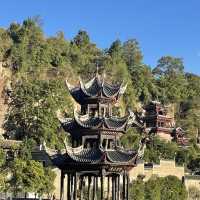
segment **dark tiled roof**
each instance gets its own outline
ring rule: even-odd
[[[129,117],[127,115],[126,117],[120,118],[112,117],[114,118],[105,118],[104,121],[107,127],[107,128],[116,129],[120,129],[125,128],[126,124],[127,124],[128,120]]]
[[[97,76],[85,84],[84,84],[81,79],[78,87],[71,86],[67,81],[66,83],[70,92],[72,96],[76,101],[77,102],[81,104],[86,104],[88,100],[88,98],[99,98],[103,97],[108,98],[112,98],[110,99],[117,98],[117,99],[125,92],[126,86],[121,85],[123,84],[111,85],[107,83],[97,75]]]
[[[84,149],[78,153],[76,153],[68,152],[68,154],[74,161],[79,162],[92,163],[96,163],[101,161],[103,154],[103,152],[99,149]]]
[[[81,127],[82,128],[104,128],[104,127],[108,129],[120,131],[124,131],[129,120],[129,116],[127,116],[120,118],[114,117],[106,118],[92,117],[83,119],[80,115],[79,117],[76,113],[74,119],[69,120],[65,122],[62,122],[62,125],[65,130],[65,131],[70,132],[70,130],[76,130],[76,129]]]
[[[96,148],[98,149],[82,149],[82,150],[78,152],[74,152],[69,150],[64,154],[57,154],[53,156],[52,157],[52,161],[56,166],[60,167],[64,167],[69,165],[69,164],[73,165],[74,164],[112,164],[132,164],[134,163],[137,156],[137,153],[132,151],[130,152],[123,150],[125,151],[114,149],[116,150],[104,150],[100,149]]]
[[[117,163],[122,162],[120,163],[125,163],[129,162],[134,161],[137,154],[137,153],[132,151],[130,152],[123,151],[117,150],[111,150],[106,152],[107,158],[110,162]]]

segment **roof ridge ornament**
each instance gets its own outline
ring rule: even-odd
[[[124,86],[124,81],[123,81],[120,87],[119,94],[121,95],[125,93],[128,83],[127,82]]]
[[[75,86],[69,83],[67,79],[66,78],[65,83],[69,91],[73,90],[75,87]]]
[[[99,67],[100,69],[99,65],[98,61],[97,63],[96,61],[96,77],[100,76],[99,71]]]

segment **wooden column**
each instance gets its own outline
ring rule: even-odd
[[[107,200],[109,200],[110,196],[110,177],[108,175],[107,180]]]
[[[116,200],[116,185],[115,182],[116,184],[116,180],[115,176],[112,176],[112,200]]]
[[[90,194],[91,180],[91,176],[88,176],[88,200],[90,200]]]
[[[124,171],[123,176],[123,190],[122,195],[123,193],[122,198],[124,200],[126,200],[126,175]]]
[[[93,195],[92,199],[95,200],[96,198],[96,177],[94,175],[93,180]]]
[[[98,175],[96,178],[96,191],[98,191]]]
[[[61,177],[60,182],[61,180],[60,185],[60,200],[64,200],[64,174],[62,169],[61,172]]]
[[[126,191],[126,199],[128,200],[129,196],[129,175],[127,173],[126,177],[127,181],[126,179],[126,188],[127,186]]]
[[[71,189],[70,200],[73,200],[74,192],[74,186],[73,188],[74,182],[74,177],[72,173],[70,179],[71,177],[71,186],[69,187],[71,187],[70,191]]]
[[[117,192],[116,195],[117,195],[116,199],[119,200],[120,200],[120,176],[119,174],[116,178],[116,180],[117,184],[116,182],[117,186],[116,188]]]
[[[77,200],[77,175],[75,171],[74,178],[74,196],[73,194],[74,200]]]
[[[83,193],[82,195],[83,189],[83,178],[85,177],[81,176],[80,179],[80,183],[79,183],[80,185],[79,190],[80,188],[80,200],[82,200],[82,197]]]
[[[101,176],[101,200],[105,199],[104,198],[104,178],[102,174]],[[97,187],[97,189],[98,189],[98,188]]]
[[[70,174],[66,175],[68,176],[67,187],[67,200],[70,200],[71,199],[70,194],[71,196],[71,183]]]

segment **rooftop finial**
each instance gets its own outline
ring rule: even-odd
[[[100,63],[96,62],[96,76],[100,75],[99,74],[99,64]]]

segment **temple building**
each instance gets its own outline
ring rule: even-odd
[[[143,151],[144,144],[144,140],[142,140],[138,150],[125,150],[120,143],[120,137],[125,134],[127,129],[134,125],[144,128],[142,124],[136,120],[135,114],[131,112],[123,117],[118,117],[113,115],[113,108],[125,91],[126,85],[121,84],[113,85],[107,83],[98,73],[94,78],[88,82],[84,84],[81,79],[78,86],[73,86],[66,82],[70,93],[74,99],[80,106],[80,110],[75,109],[73,118],[60,119],[62,125],[65,131],[69,133],[71,137],[71,147],[66,145],[64,152],[59,152],[51,156],[53,164],[61,170],[61,199],[63,199],[65,191],[67,192],[67,200],[85,199],[85,198],[94,200],[97,199],[128,200],[129,171],[135,166]],[[67,188],[64,188],[64,182],[65,176],[67,179]]]
[[[175,126],[174,116],[170,115],[167,107],[161,104],[160,102],[156,101],[151,101],[150,103],[145,106],[144,107],[144,115],[143,119],[147,130],[148,128],[150,132],[154,133],[160,137],[161,139],[165,139],[167,141],[175,141],[180,145],[186,145],[188,144],[188,140],[185,136],[184,131],[182,128],[178,127]]]
[[[172,137],[171,135],[172,131],[174,128],[174,121],[172,117],[168,115],[167,110],[161,103],[156,101],[153,101],[151,102],[145,106],[144,105],[145,115],[144,120],[147,128],[151,129],[152,131],[161,137],[166,139],[167,140],[171,141]]]

